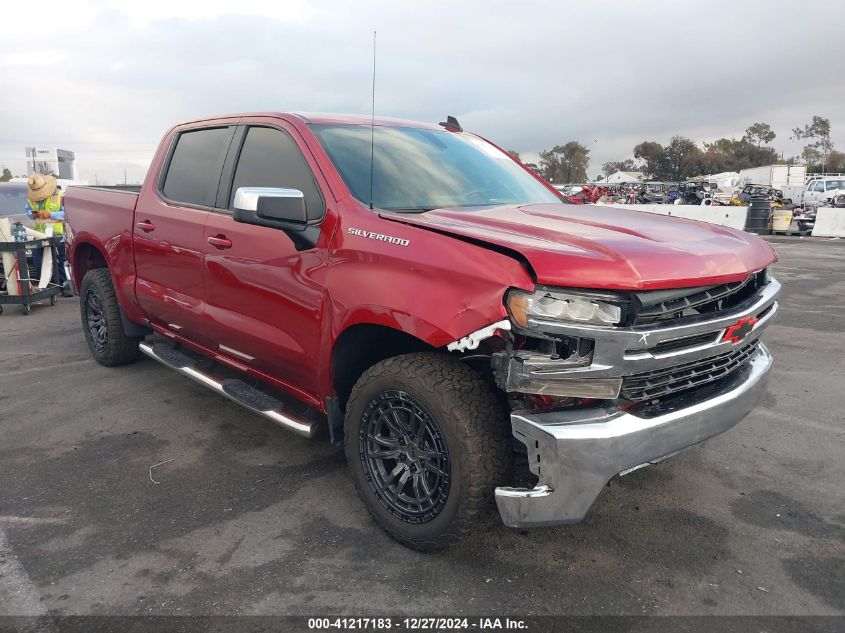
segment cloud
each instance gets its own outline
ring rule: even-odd
[[[842,59],[845,46],[839,32],[845,5],[824,3],[825,19],[813,23],[812,46],[797,42],[789,25],[807,22],[806,5],[780,0],[768,2],[601,3],[493,1],[404,3],[380,1],[358,5],[342,2],[259,2],[255,0],[188,2],[48,2],[37,21],[25,6],[5,8],[0,30],[0,162],[22,171],[24,145],[60,146],[75,150],[85,178],[122,179],[125,166],[131,180],[140,179],[162,133],[176,121],[229,112],[270,110],[370,112],[373,29],[378,29],[377,113],[436,122],[453,113],[468,128],[526,155],[575,138],[592,149],[591,174],[606,160],[625,158],[637,142],[650,138],[664,143],[676,133],[703,140],[740,134],[753,121],[768,121],[779,135],[774,146],[792,156],[801,146],[788,140],[789,131],[817,114],[831,118],[836,145],[845,146],[845,85],[833,60]]]

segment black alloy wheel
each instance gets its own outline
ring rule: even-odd
[[[106,351],[108,343],[108,327],[102,301],[94,288],[90,289],[85,298],[85,314],[87,326],[90,334],[92,344],[97,352],[102,353]]]
[[[463,361],[438,351],[426,351],[394,356],[375,363],[361,374],[348,397],[344,422],[345,451],[354,485],[371,516],[392,537],[404,545],[419,551],[431,551],[443,548],[478,531],[495,510],[494,489],[508,480],[511,463],[510,425],[499,399],[483,376]]]
[[[93,357],[101,364],[107,366],[114,366],[132,362],[140,356],[139,343],[143,337],[128,335],[125,330],[120,306],[118,302],[109,270],[104,268],[97,268],[86,272],[80,285],[79,300],[81,322],[86,340]]]
[[[402,521],[413,524],[421,524],[433,520],[444,507],[448,499],[451,483],[451,465],[448,448],[443,433],[432,414],[414,397],[404,391],[392,390],[380,393],[371,401],[365,410],[359,434],[359,452],[364,471],[372,491],[389,512]]]

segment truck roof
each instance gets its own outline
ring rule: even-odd
[[[324,113],[298,112],[280,112],[251,112],[212,116],[180,122],[176,127],[192,123],[211,122],[221,119],[229,119],[243,117],[296,117],[309,124],[335,124],[358,125],[369,125],[373,123],[378,126],[397,127],[410,127],[428,129],[442,129],[438,124],[397,118],[377,117],[373,119],[370,115],[358,114]]]

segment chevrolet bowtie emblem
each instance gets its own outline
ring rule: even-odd
[[[735,345],[740,343],[753,329],[758,320],[756,317],[743,317],[735,324],[730,326],[726,329],[722,338],[722,341],[730,341]]]

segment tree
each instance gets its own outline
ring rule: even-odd
[[[580,143],[576,141],[571,141],[564,145],[563,152],[566,163],[566,182],[585,182],[587,179],[587,169],[589,165],[589,154],[590,150]]]
[[[776,135],[769,125],[765,123],[754,123],[746,129],[743,139],[754,145],[760,146],[769,144],[775,139]]]
[[[810,123],[801,128],[799,127],[793,128],[793,140],[810,139],[813,141],[806,145],[802,154],[806,161],[812,165],[820,163],[824,172],[827,156],[831,153],[833,146],[830,136],[831,128],[829,119],[814,114]]]
[[[654,179],[658,179],[662,180],[667,178],[668,168],[666,161],[665,152],[663,146],[656,142],[652,141],[644,141],[634,147],[634,157],[641,160],[645,161],[642,167],[645,178],[650,180]]]
[[[801,157],[808,166],[808,171],[813,172],[821,173],[825,171],[825,168],[822,153],[815,145],[809,144],[802,150]]]
[[[589,165],[589,149],[576,141],[571,141],[563,145],[556,145],[552,149],[540,151],[540,174],[550,182],[585,182],[587,178],[587,169]]]
[[[554,182],[560,178],[561,167],[560,166],[560,158],[558,148],[563,149],[559,146],[556,146],[550,150],[544,150],[539,152],[540,159],[539,163],[540,175],[549,182]]]
[[[2,175],[0,175],[0,182],[6,182],[10,181],[13,176],[12,175],[11,171],[7,168],[4,167],[2,171]]]
[[[747,134],[741,140],[722,138],[705,145],[705,150],[702,165],[704,173],[717,173],[727,171],[737,171],[748,168],[777,163],[778,155],[774,148],[758,146],[751,142]]]
[[[633,159],[626,159],[623,161],[610,161],[603,164],[602,171],[605,177],[607,177],[619,171],[637,171],[635,164]]]
[[[680,136],[674,136],[664,150],[664,159],[666,167],[666,177],[660,179],[672,181],[678,181],[694,175],[699,175],[701,169],[703,154],[692,139]]]
[[[519,153],[514,150],[508,150],[507,152],[511,157],[517,161],[521,162],[520,155]]]
[[[836,173],[845,173],[845,153],[836,150],[832,150],[827,158],[826,169],[831,172]]]

